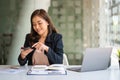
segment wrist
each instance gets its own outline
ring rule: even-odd
[[[26,56],[27,55],[23,52],[21,52],[21,57],[23,60]]]

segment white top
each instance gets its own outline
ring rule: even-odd
[[[0,80],[120,80],[120,70],[117,68],[110,68],[106,70],[95,71],[87,72],[79,72],[67,71],[67,75],[27,75],[27,72],[30,67],[29,66],[19,67],[20,66],[16,67],[8,65],[0,65]],[[10,67],[15,68],[20,68],[18,69],[14,69],[13,71],[9,71],[10,69]],[[7,70],[8,68],[8,72]],[[15,70],[17,71],[14,71]]]

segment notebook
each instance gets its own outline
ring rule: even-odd
[[[82,63],[81,68],[80,66],[78,67],[70,67],[66,69],[70,70],[80,72],[92,71],[101,70],[107,69],[110,65],[110,63],[111,59],[110,59],[112,51],[112,48],[87,48],[85,51]]]

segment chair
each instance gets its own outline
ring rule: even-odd
[[[63,55],[63,64],[65,65],[69,65],[68,59],[66,54],[64,52]]]

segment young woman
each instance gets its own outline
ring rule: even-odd
[[[63,52],[64,54],[63,48],[62,35],[58,33],[51,20],[49,17],[49,16],[45,10],[41,9],[38,9],[34,11],[31,16],[31,31],[30,33],[26,35],[25,44],[24,42],[24,47],[21,48],[21,52],[18,58],[18,60],[19,64],[23,66],[24,65],[27,63],[28,60],[28,65],[37,65],[35,64],[43,65],[58,64],[62,64],[63,62]]]

